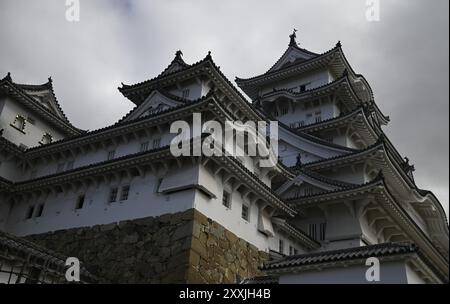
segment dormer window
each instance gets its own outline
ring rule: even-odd
[[[53,139],[52,135],[48,133],[45,133],[42,138],[40,142],[38,142],[42,145],[46,145],[52,143]]]
[[[10,125],[14,128],[23,133],[26,133],[24,132],[26,121],[25,117],[21,116],[22,115],[17,115],[15,118],[14,122]]]

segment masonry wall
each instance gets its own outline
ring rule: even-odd
[[[246,242],[194,209],[185,212],[116,223],[86,228],[71,229],[27,237],[33,241],[68,256],[77,257],[85,264],[87,269],[102,278],[103,282],[120,283],[235,283],[245,278],[261,274],[257,268],[269,257],[267,253],[258,251],[256,247]]]

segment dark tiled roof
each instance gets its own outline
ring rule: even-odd
[[[311,265],[344,261],[364,259],[371,257],[378,257],[400,255],[409,254],[418,252],[418,249],[416,245],[410,242],[405,242],[403,243],[386,243],[374,245],[328,251],[286,257],[279,260],[268,262],[263,266],[263,270],[273,270]]]
[[[311,199],[322,196],[327,195],[334,194],[338,194],[343,192],[356,190],[369,188],[375,185],[382,183],[384,183],[384,177],[382,173],[382,171],[380,171],[378,175],[373,180],[363,184],[350,184],[344,188],[316,193],[308,195],[289,197],[291,198],[285,198],[285,201],[289,203],[294,203],[294,201]]]
[[[323,182],[332,185],[340,187],[345,189],[352,188],[359,185],[354,184],[341,181],[330,178],[312,171],[305,168],[299,167],[301,168],[294,168],[294,170],[298,170],[299,173],[302,173],[312,178]]]
[[[335,89],[339,88],[339,85],[345,83],[343,84],[348,84],[348,85],[350,89],[357,99],[357,101],[361,104],[363,104],[363,102],[357,95],[352,84],[351,83],[349,78],[348,73],[344,73],[342,76],[333,81],[317,87],[312,88],[302,92],[295,92],[291,89],[278,89],[274,88],[272,92],[268,92],[260,98],[263,98],[274,93],[279,92],[285,92],[292,96],[304,96],[313,93],[319,92],[325,89]]]
[[[245,279],[240,283],[246,285],[263,284],[278,284],[278,278],[274,276],[260,276],[256,277],[250,278]]]
[[[329,142],[320,138],[301,131],[291,128],[285,124],[279,121],[278,120],[278,124],[285,129],[294,134],[305,139],[316,143],[324,146],[349,152],[355,152],[359,151],[359,150],[332,143]]]
[[[147,116],[124,122],[122,121],[125,117],[121,119],[118,123],[103,128],[88,132],[87,133],[53,142],[50,144],[44,146],[34,147],[25,151],[29,152],[52,146],[73,140],[101,133],[115,128],[120,126],[124,126],[142,121],[156,117],[160,115],[166,114],[192,105],[200,103],[213,96],[211,91],[211,94],[208,94],[196,100],[191,100],[187,101],[179,106],[166,109]]]
[[[23,238],[17,237],[2,231],[0,231],[0,252],[5,251],[10,257],[22,259],[28,259],[33,262],[33,264],[52,269],[60,273],[65,273],[66,265],[65,266],[66,257],[53,251],[38,245]],[[81,269],[82,280],[93,283],[99,281],[96,277],[90,273],[83,267]]]
[[[266,73],[252,77],[248,78],[240,78],[236,77],[236,81],[237,83],[242,82],[240,83],[249,81],[254,80],[263,76],[266,76],[278,73],[286,68],[291,67],[298,64],[302,64],[316,60],[318,60],[331,53],[336,50],[340,49],[340,45],[337,44],[335,47],[324,53],[320,54],[318,54],[312,53],[316,55],[316,56],[308,60],[296,62],[296,64],[290,65],[287,67],[282,67],[281,69],[272,71],[273,65]],[[283,52],[283,54],[280,58],[274,65],[275,66],[283,56],[284,54]]]

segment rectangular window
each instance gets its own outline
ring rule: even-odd
[[[110,151],[108,153],[107,160],[111,160],[115,158],[115,150]]]
[[[160,147],[161,143],[161,138],[157,138],[159,139],[154,139],[152,145],[153,149],[156,149]]]
[[[67,163],[66,170],[72,170],[74,166],[74,161],[70,161]]]
[[[245,205],[242,205],[242,215],[241,213],[242,218],[248,222],[249,222],[249,207]]]
[[[226,208],[230,209],[231,207],[231,194],[225,191],[224,190],[223,195],[222,203]]]
[[[190,94],[190,89],[186,89],[182,91],[182,98],[188,98]]]
[[[82,209],[84,205],[85,199],[85,195],[82,195],[78,197],[75,209],[78,210]]]
[[[305,187],[304,190],[304,195],[307,196],[313,195],[314,191],[312,187]]]
[[[298,255],[298,250],[294,248],[294,255]]]
[[[279,252],[280,254],[284,254],[284,242],[281,238],[279,241]]]
[[[155,186],[154,192],[157,193],[159,193],[159,190],[163,180],[162,178],[159,178],[156,183]]]
[[[315,122],[318,123],[322,121],[322,117],[320,116],[316,116],[315,118]]]
[[[278,117],[279,115],[278,111],[276,109],[274,112],[274,117]]]
[[[309,224],[309,235],[312,239],[316,240],[317,239],[316,228],[316,224]]]
[[[290,123],[290,125],[289,125],[291,129],[295,129],[296,127],[296,123]]]
[[[33,216],[34,210],[34,206],[29,206],[26,213],[25,219],[31,219]]]
[[[123,186],[122,189],[120,199],[120,201],[124,201],[128,200],[129,194],[130,186]]]
[[[118,193],[118,188],[112,188],[110,191],[109,202],[111,203],[116,202]]]
[[[44,204],[40,204],[37,208],[36,217],[41,217],[43,213],[44,208]]]
[[[289,255],[294,255],[294,248],[291,246],[289,246]]]
[[[305,122],[304,121],[300,121],[299,123],[299,127],[303,127],[305,124]]]
[[[286,107],[282,107],[280,110],[281,115],[285,115],[288,114],[288,108]]]
[[[320,241],[324,241],[326,236],[326,223],[321,223],[320,226]]]
[[[148,150],[149,142],[143,142],[145,143],[141,143],[140,148],[140,152],[144,152]]]
[[[57,168],[56,173],[60,173],[64,171],[65,165],[65,163],[60,163],[62,164],[58,164]]]

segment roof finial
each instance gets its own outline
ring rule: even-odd
[[[51,83],[53,82],[51,75],[48,79],[48,82]]]
[[[290,37],[290,41],[289,46],[297,46],[296,39],[297,36],[296,35],[297,29],[294,28],[293,33],[288,37]]]
[[[178,50],[175,55],[177,59],[178,58],[181,59],[181,57],[183,54],[181,50]]]
[[[6,79],[10,81],[12,80],[11,75],[11,74],[9,71],[4,79]]]

